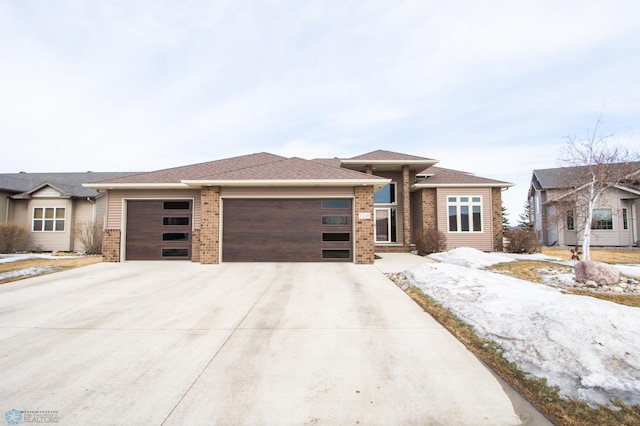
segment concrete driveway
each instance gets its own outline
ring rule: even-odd
[[[203,265],[186,262],[133,262],[118,264],[104,263],[61,273],[0,285],[0,416],[12,409],[33,412],[24,416],[50,411],[63,424],[148,424],[187,425],[220,424],[328,425],[357,424],[452,424],[495,425],[521,423],[508,397],[492,374],[455,339],[372,266],[345,264],[237,264]]]

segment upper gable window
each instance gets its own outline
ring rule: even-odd
[[[61,232],[65,231],[65,224],[66,208],[39,208],[34,208],[33,215],[32,230],[35,232]]]
[[[375,192],[374,197],[374,204],[396,204],[396,182],[391,182],[379,190]]]

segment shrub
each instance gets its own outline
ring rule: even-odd
[[[433,228],[426,228],[417,232],[415,236],[415,242],[416,248],[419,252],[420,255],[427,255],[432,253],[441,252],[446,250],[446,235],[442,232]]]
[[[0,223],[0,253],[13,253],[20,250],[24,250],[26,247],[28,235],[28,231],[26,227],[13,223]]]
[[[537,236],[534,231],[525,229],[513,229],[507,232],[506,237],[509,242],[507,245],[506,251],[512,253],[526,253],[528,254],[540,252],[540,245]]]
[[[74,229],[74,236],[81,244],[85,253],[88,254],[101,254],[102,250],[102,225],[97,222],[79,222]]]

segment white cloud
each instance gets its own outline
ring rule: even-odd
[[[0,140],[11,147],[11,156],[0,156],[0,171],[27,170],[140,170],[173,166],[251,152],[268,151],[302,157],[349,156],[380,148],[440,158],[444,167],[463,168],[483,176],[512,181],[528,180],[532,168],[556,167],[554,151],[547,149],[568,133],[578,133],[592,124],[604,104],[605,122],[625,135],[636,135],[640,129],[640,100],[636,88],[640,82],[640,59],[634,54],[640,46],[640,33],[636,21],[640,7],[636,1],[593,1],[575,2],[425,2],[406,1],[269,3],[140,1],[82,2],[0,2],[0,44],[4,60],[0,72]]]

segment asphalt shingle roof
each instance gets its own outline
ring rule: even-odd
[[[512,184],[502,181],[480,177],[471,173],[433,166],[419,173],[425,175],[432,175],[428,177],[420,180],[416,184],[443,185],[459,184],[462,185],[466,184],[477,185],[485,184],[491,186],[502,185],[507,186],[511,186]]]
[[[0,174],[0,189],[6,190],[7,192],[20,193],[28,192],[44,184],[50,184],[66,192],[66,195],[77,197],[92,197],[99,193],[94,189],[82,187],[82,183],[89,183],[134,174],[131,172],[79,172],[77,173],[20,173]]]
[[[540,185],[542,189],[556,189],[577,187],[587,183],[590,178],[589,170],[589,166],[578,166],[574,167],[566,167],[534,170],[533,173]],[[629,163],[617,163],[606,165],[607,167],[603,169],[603,172],[613,171],[617,168],[624,170],[625,175],[633,170],[640,171],[640,162],[631,162]]]
[[[359,160],[382,161],[437,161],[432,159],[428,158],[404,154],[391,151],[381,150],[377,150],[371,152],[350,158],[344,160]]]
[[[340,168],[321,161],[314,161],[297,158],[288,158],[266,153],[259,153],[192,165],[127,176],[100,182],[120,184],[125,183],[141,184],[156,183],[179,183],[183,181],[250,180],[340,180],[377,179],[378,177],[351,170]]]

